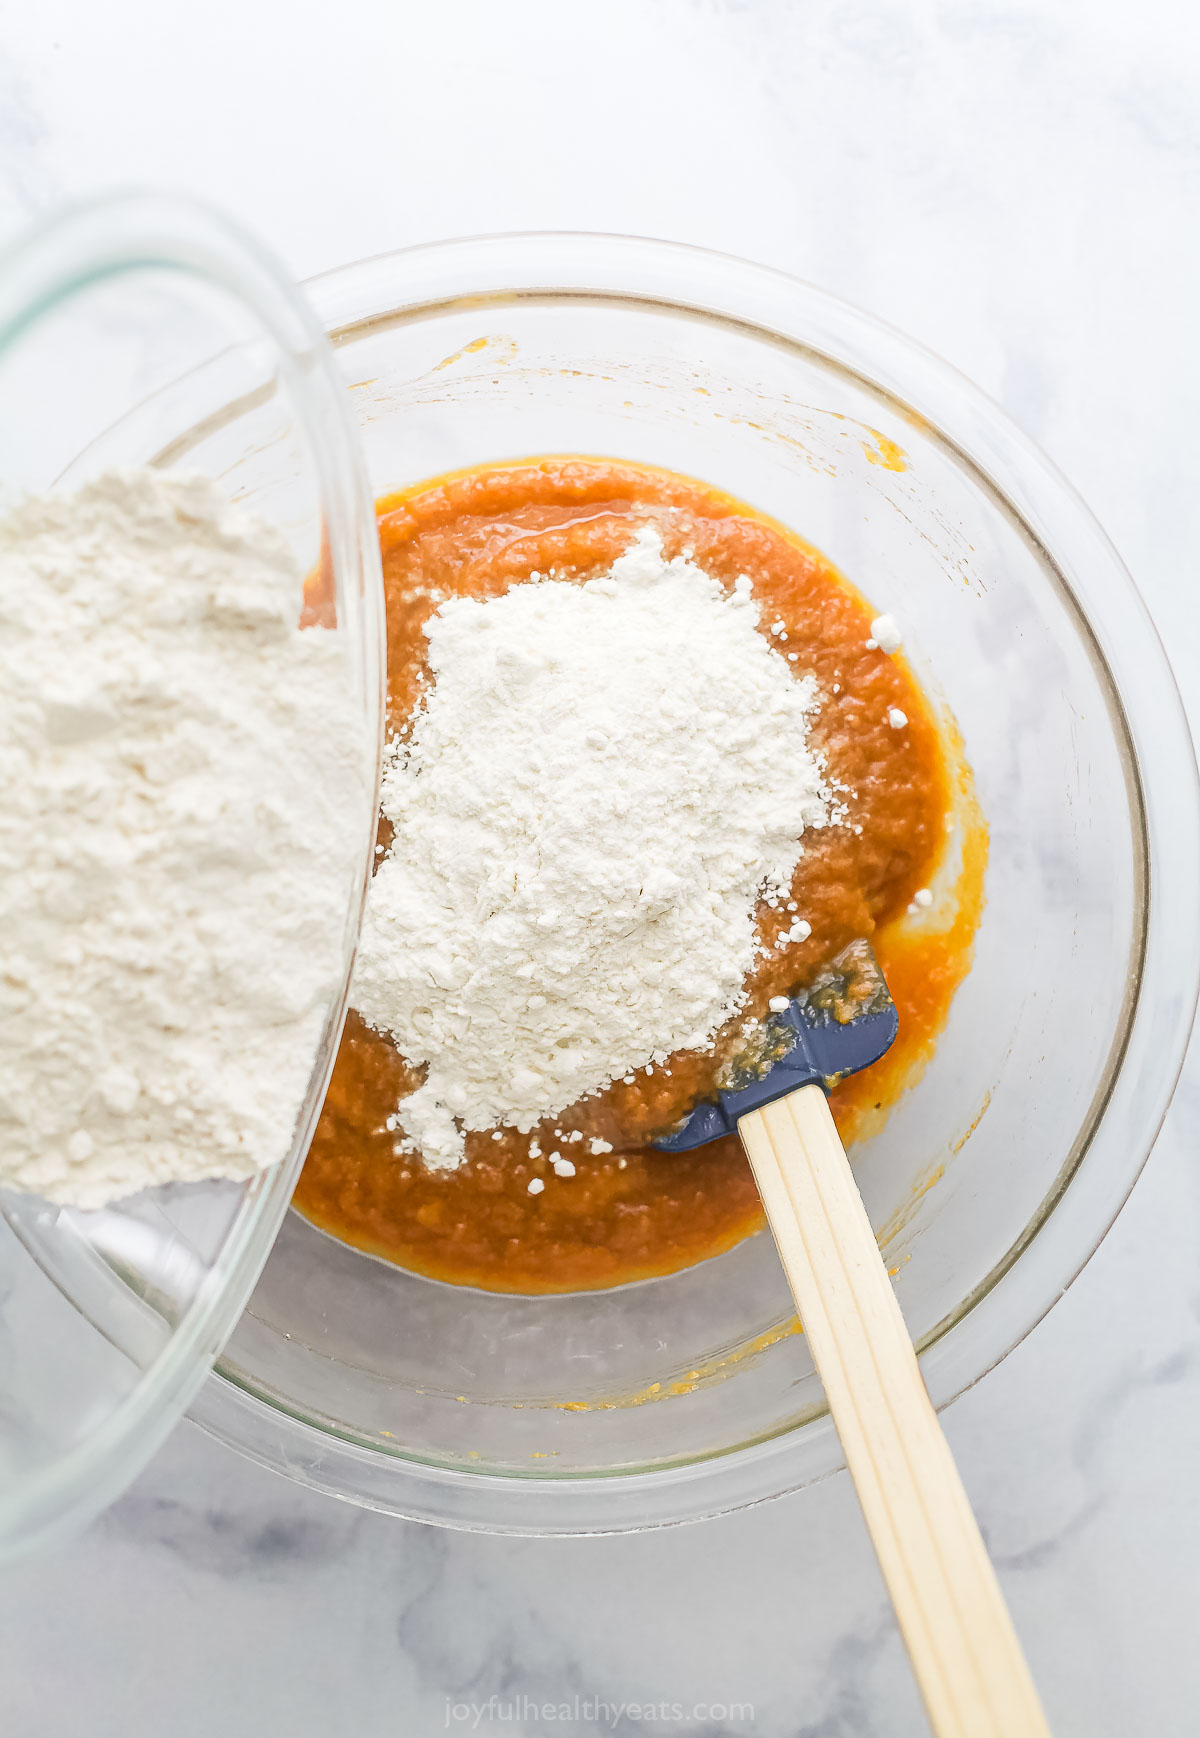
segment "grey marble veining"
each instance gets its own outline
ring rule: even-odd
[[[905,327],[977,378],[1052,455],[1098,511],[1143,589],[1200,722],[1200,493],[1196,486],[1200,26],[1184,3],[1047,0],[620,0],[586,11],[545,0],[449,0],[435,8],[348,0],[336,11],[214,0],[187,15],[149,0],[48,0],[0,13],[0,240],[61,196],[147,179],[196,191],[240,215],[303,274],[406,242],[479,230],[554,226],[637,231],[724,247],[795,271]],[[639,1713],[616,1731],[761,1738],[914,1738],[926,1730],[846,1476],[781,1502],[696,1527],[626,1538],[532,1542],[441,1533],[341,1506],[244,1463],[185,1424],[133,1489],[84,1537],[0,1584],[0,1728],[7,1738],[319,1738],[606,1732],[620,1704],[680,1703],[685,1718]],[[1193,1059],[1150,1163],[1117,1225],[1079,1281],[1024,1344],[945,1416],[1058,1738],[1188,1738],[1200,1728],[1200,1496],[1199,1059]],[[524,1716],[522,1699],[581,1707],[570,1726]],[[697,1704],[744,1705],[729,1716],[695,1714]]]

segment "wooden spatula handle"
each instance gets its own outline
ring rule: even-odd
[[[983,1540],[921,1376],[916,1356],[826,1099],[819,1086],[808,1086],[740,1119],[739,1128],[826,1395],[934,1734],[943,1738],[1049,1738],[1048,1727]]]

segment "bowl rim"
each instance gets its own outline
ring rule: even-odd
[[[1087,1264],[1125,1202],[1156,1140],[1184,1059],[1200,986],[1200,916],[1193,896],[1200,868],[1200,785],[1187,721],[1169,662],[1144,603],[1115,549],[1071,483],[996,403],[955,368],[873,315],[782,271],[686,244],[579,232],[522,232],[439,241],[384,253],[325,272],[303,286],[336,348],[372,330],[469,306],[480,311],[515,299],[613,299],[733,324],[759,338],[816,355],[920,419],[1032,539],[1072,607],[1078,631],[1105,674],[1128,750],[1131,808],[1143,845],[1142,947],[1135,948],[1128,1018],[1084,1128],[1026,1230],[968,1299],[923,1338],[920,1363],[935,1406],[945,1406],[983,1377],[1032,1331]],[[219,1364],[190,1413],[205,1429],[260,1462],[347,1500],[445,1526],[526,1534],[628,1531],[710,1516],[786,1493],[838,1469],[841,1452],[827,1412],[766,1439],[681,1465],[578,1475],[492,1471],[429,1463],[334,1434],[263,1397]]]

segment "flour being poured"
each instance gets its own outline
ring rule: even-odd
[[[758,898],[786,899],[805,831],[837,819],[836,801],[808,739],[817,692],[757,630],[759,611],[745,577],[730,592],[688,558],[664,559],[659,534],[647,526],[608,571],[583,583],[541,578],[489,599],[458,597],[444,602],[426,626],[431,686],[385,771],[382,809],[396,830],[370,893],[351,1000],[369,1024],[390,1034],[409,1062],[428,1065],[425,1083],[399,1103],[394,1120],[406,1146],[435,1168],[454,1168],[464,1158],[464,1132],[506,1124],[524,1131],[634,1069],[659,1063],[678,1050],[703,1050],[744,1000],[744,983],[758,953]]]
[[[230,508],[208,480],[145,470],[109,473],[76,494],[30,500],[0,522],[0,1183],[90,1208],[156,1183],[245,1176],[287,1155],[319,1042],[344,970],[344,930],[370,817],[369,754],[338,633],[300,626],[303,575],[277,531]]]

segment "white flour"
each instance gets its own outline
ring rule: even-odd
[[[758,610],[743,579],[732,594],[688,560],[664,563],[657,533],[646,529],[610,572],[582,585],[554,580],[518,585],[492,600],[454,599],[443,604],[427,626],[433,685],[385,776],[383,806],[397,833],[373,883],[352,993],[353,1004],[413,1062],[429,1064],[426,1083],[399,1105],[395,1122],[432,1167],[454,1167],[463,1157],[463,1132],[506,1122],[523,1130],[615,1079],[684,1049],[703,1049],[740,1003],[757,948],[757,896],[786,897],[804,830],[829,820],[831,797],[807,738],[816,691],[757,630]]]
[[[275,531],[230,510],[207,480],[146,471],[114,472],[73,496],[29,501],[0,523],[0,1182],[78,1206],[97,1206],[155,1182],[245,1176],[286,1156],[341,962],[354,865],[369,818],[365,743],[336,634],[298,627],[303,579]]]

